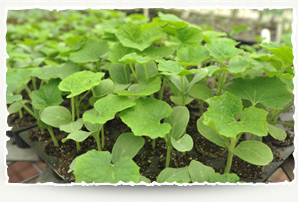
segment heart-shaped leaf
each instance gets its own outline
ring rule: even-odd
[[[77,157],[75,165],[74,173],[75,177],[75,181],[79,183],[83,181],[87,183],[118,183],[120,180],[124,182],[128,182],[132,181],[138,184],[140,177],[139,168],[133,161],[130,157],[124,157],[118,160],[116,164],[111,164],[112,155],[107,151],[101,151],[91,150],[86,153]]]
[[[203,31],[200,29],[193,27],[189,26],[184,28],[176,30],[176,36],[183,46],[187,46],[186,47],[190,46],[197,47],[195,46],[200,46],[203,39]]]
[[[192,86],[189,92],[189,95],[193,97],[197,98],[201,100],[206,100],[214,96],[210,88],[205,85],[201,84],[196,84]]]
[[[235,148],[230,151],[234,152],[232,153],[247,162],[256,165],[265,166],[273,160],[273,155],[271,150],[268,146],[261,142],[251,140],[253,141],[243,141]]]
[[[45,123],[51,126],[58,128],[61,126],[59,125],[65,125],[71,123],[71,119],[72,120],[70,111],[66,108],[61,106],[49,106],[51,107],[46,107],[42,112],[40,116],[40,119]]]
[[[195,66],[201,64],[201,62],[209,58],[209,52],[206,48],[202,46],[197,46],[199,47],[183,47],[177,50],[177,56],[181,62],[179,63],[182,64],[184,66]]]
[[[173,48],[167,47],[157,47],[151,46],[142,51],[137,51],[137,53],[141,55],[144,54],[149,57],[152,58],[160,58],[160,59],[168,56],[173,54],[175,50]]]
[[[228,42],[221,40],[217,40],[206,44],[206,48],[209,50],[210,54],[211,55],[215,58],[221,60],[219,61],[223,61],[239,54],[243,52],[243,50],[237,48],[233,45]]]
[[[60,84],[60,79],[53,79],[48,83],[44,85],[38,90],[32,92],[32,97],[31,95],[32,103],[33,107],[37,109],[41,109],[45,107],[51,106],[55,106],[61,104],[63,101],[61,94],[61,92],[58,88],[59,82]]]
[[[109,51],[109,47],[107,42],[100,40],[92,39],[90,39],[84,43],[81,47],[80,49],[79,49],[74,52],[70,53],[70,55],[69,59],[74,62],[77,63],[81,63],[94,62],[99,61],[101,57]]]
[[[132,133],[123,133],[125,134],[121,134],[117,139],[116,142],[113,147],[112,152],[112,161],[114,164],[120,159],[123,157],[128,157],[133,158],[144,145],[145,143],[144,139],[141,137],[134,136],[134,134]]]
[[[96,73],[89,71],[82,71],[73,74],[67,77],[61,81],[58,87],[62,91],[70,92],[71,94],[68,95],[67,98],[70,98],[80,94],[87,90],[88,90],[97,85],[101,82],[101,79],[104,75],[105,74],[100,72]]]
[[[213,168],[208,166],[203,165],[203,164],[198,161],[192,160],[188,168],[189,173],[192,182],[204,183],[206,180],[206,182],[210,182],[211,180],[211,174],[214,174],[215,172]]]
[[[153,58],[152,58],[145,56],[145,57],[138,55],[134,52],[132,53],[130,53],[122,57],[119,61],[123,62],[127,62],[129,63],[131,62],[136,63],[145,64],[155,59]]]
[[[171,139],[171,143],[175,149],[181,152],[183,152],[190,151],[193,147],[193,141],[190,135],[186,134],[184,135],[180,138],[181,139],[175,140],[172,136]]]
[[[104,124],[109,120],[110,120],[114,118],[116,113],[128,108],[129,108],[135,105],[135,103],[131,101],[132,100],[127,97],[119,96],[113,96],[109,97],[105,97],[101,99],[100,99],[94,104],[94,108],[99,112],[99,116],[95,116],[92,114],[84,114],[83,117],[84,121],[91,122],[89,123],[96,124],[94,123]]]
[[[164,21],[175,27],[179,29],[180,28],[186,27],[188,26],[188,22],[184,21],[175,15],[171,14],[164,14],[160,12],[158,12],[158,15],[162,21]]]
[[[97,85],[94,89],[95,96],[100,97],[102,97],[106,95],[114,92],[114,82],[110,79],[105,79],[101,81],[99,85]]]
[[[255,134],[259,136],[266,136],[268,128],[267,127],[266,117],[268,113],[267,111],[253,107],[250,107],[243,110],[242,102],[233,95],[229,93],[225,93],[225,94],[211,98],[205,101],[210,105],[207,112],[204,115],[204,119],[203,123],[208,126],[213,127],[222,135],[229,137],[235,137],[241,132],[249,132]],[[237,122],[236,118],[242,111],[241,121]]]
[[[130,72],[129,67],[125,66],[127,65],[112,64],[109,69],[109,74],[114,82],[117,84],[126,84],[130,83]]]
[[[118,61],[122,58],[122,57],[128,54],[133,52],[133,49],[128,47],[123,46],[121,43],[118,43],[114,45],[111,50],[109,55],[108,60],[109,60],[114,64],[124,64],[125,62]]]
[[[189,183],[191,180],[188,172],[188,168],[186,167],[182,168],[166,168],[160,172],[160,173],[157,178],[157,182],[160,183],[168,182],[169,183],[177,182],[178,183]]]
[[[275,77],[257,77],[253,79],[249,79],[237,78],[233,79],[231,84],[226,87],[226,90],[231,93],[240,98],[250,100],[255,106],[258,102],[270,108],[282,109],[290,100],[292,98],[292,94],[287,90],[286,84],[282,82],[279,78]]]
[[[148,136],[153,139],[160,137],[164,137],[171,129],[170,124],[166,123],[160,123],[161,119],[168,117],[172,113],[172,109],[166,102],[146,97],[148,98],[139,98],[135,101],[136,105],[121,112],[119,115],[123,122],[131,128],[134,135],[139,136]]]

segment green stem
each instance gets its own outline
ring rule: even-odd
[[[280,122],[270,122],[269,124],[275,125],[276,124],[286,125],[287,126],[294,127],[294,124],[290,123]]]
[[[80,144],[81,143],[77,142],[76,143],[77,152],[79,152],[81,149]]]
[[[214,89],[215,87],[216,77],[218,77],[214,74],[212,83],[211,88]]]
[[[37,121],[39,118],[36,114],[33,114],[35,113],[31,111],[26,105],[19,101],[16,101],[23,106]]]
[[[200,100],[200,118],[203,114],[203,112],[204,100]]]
[[[185,106],[185,102],[184,91],[183,76],[179,77],[181,78],[181,82],[182,94],[182,106]]]
[[[166,164],[166,168],[168,168],[170,163],[170,158],[171,154],[172,146],[167,146],[167,153]]]
[[[74,101],[74,97],[71,97],[71,104],[72,108],[71,106],[72,110],[72,122],[76,121],[75,120],[75,108]]]
[[[164,91],[166,83],[165,78],[163,78],[162,86],[160,91],[159,92],[159,96],[158,94],[159,100],[160,100],[164,99],[163,98]]]
[[[94,97],[95,95],[95,93],[93,88],[91,88],[92,94]]]
[[[236,145],[241,137],[243,133],[239,133],[237,136],[235,144]]]
[[[271,113],[275,110],[273,109],[269,110],[269,111],[266,118],[267,118],[267,122],[268,120],[271,115]]]
[[[262,136],[259,136],[258,139],[259,142],[262,142]]]
[[[21,108],[19,111],[19,118],[23,118],[23,113]]]
[[[137,76],[131,63],[129,63],[130,68],[136,80],[137,80]]]
[[[102,125],[101,132],[102,148],[104,148],[105,144],[104,130],[104,125]]]
[[[39,89],[43,86],[44,82],[44,80],[41,80],[41,82],[39,88]]]
[[[36,82],[36,78],[35,77],[31,77],[32,82],[33,86],[33,89],[36,90],[37,90]]]
[[[51,126],[48,128],[48,130],[53,141],[55,147],[59,147],[59,145],[55,136],[53,132],[53,130]]]
[[[156,143],[154,138],[152,141],[152,149],[155,150]]]
[[[231,140],[228,150],[229,150],[228,157],[224,173],[229,173],[232,165],[233,153],[231,150],[234,149],[235,145],[236,137],[232,137]]]
[[[31,97],[32,93],[26,84],[24,84],[24,87],[28,94],[31,99]]]
[[[85,93],[80,99],[77,104],[80,105],[80,104],[85,97],[91,92],[91,89]]]
[[[278,77],[280,77],[286,68],[286,66],[284,64],[283,67],[277,76]]]
[[[80,111],[78,101],[79,103],[78,98],[78,96],[75,96],[75,101],[76,111],[75,109],[77,118],[78,120],[80,117]]]
[[[148,76],[147,69],[145,64],[143,64],[144,69],[146,77],[146,82],[148,80]]]
[[[267,118],[267,122],[272,120],[273,119],[277,117],[282,113],[291,107],[294,103],[289,104],[287,107],[286,107],[277,113],[273,116],[268,119]]]
[[[249,139],[249,140],[253,140],[255,136],[256,135],[251,134],[250,138]]]
[[[185,156],[186,154],[186,152],[182,152],[182,155]]]

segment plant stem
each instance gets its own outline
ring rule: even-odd
[[[144,69],[146,77],[146,82],[148,80],[148,76],[147,69],[145,64],[143,64]]]
[[[280,122],[271,122],[268,124],[274,124],[272,125],[276,124],[280,124],[288,126],[294,127],[294,124],[290,123]]]
[[[76,112],[77,119],[81,118],[80,117],[80,111],[78,101],[79,103],[78,98],[78,96],[75,96],[75,100]]]
[[[278,77],[280,77],[286,68],[286,67],[283,63],[283,67],[277,76]]]
[[[271,113],[275,110],[273,109],[269,110],[269,111],[266,118],[267,118],[267,122],[268,120],[271,115]]]
[[[76,121],[75,120],[75,108],[74,101],[74,97],[71,97],[71,104],[72,108],[71,106],[72,110],[72,122]]]
[[[259,142],[262,142],[262,136],[259,136],[258,139]]]
[[[235,144],[236,145],[241,137],[243,133],[239,133],[237,136]]]
[[[281,110],[277,113],[268,119],[267,118],[267,122],[272,120],[273,119],[277,117],[282,113],[291,107],[294,103],[289,104],[288,106]]]
[[[94,97],[95,95],[95,93],[93,88],[91,88],[92,94]]]
[[[160,91],[159,92],[159,96],[158,94],[159,100],[160,100],[164,99],[163,98],[164,91],[166,83],[165,78],[163,78],[162,86]]]
[[[91,92],[91,89],[85,93],[81,98],[77,104],[80,105],[80,104],[85,97]]]
[[[33,89],[36,90],[37,90],[36,82],[36,78],[35,77],[31,77],[32,82],[33,86]]]
[[[186,152],[182,152],[182,155],[185,156],[186,154]]]
[[[23,118],[22,108],[21,110],[20,108],[19,113],[19,118]]]
[[[179,77],[181,78],[181,82],[182,94],[182,106],[185,106],[185,102],[184,91],[183,76]]]
[[[137,80],[137,76],[131,63],[129,63],[130,68],[136,80]]]
[[[171,154],[172,146],[167,146],[167,153],[166,164],[166,168],[168,168],[170,163],[170,156]]]
[[[200,100],[200,118],[203,114],[203,110],[204,100]]]
[[[51,125],[48,129],[48,130],[53,141],[55,147],[59,147],[59,145],[56,138],[54,134]]]
[[[38,116],[34,114],[35,113],[31,111],[26,105],[19,101],[16,101],[23,106],[37,121],[39,118]]]
[[[248,140],[253,140],[255,136],[256,135],[251,134],[250,139]]]
[[[232,137],[231,140],[228,150],[229,150],[228,157],[224,173],[229,173],[231,168],[233,156],[233,152],[230,150],[234,149],[235,145],[236,137]]]
[[[215,87],[216,77],[218,77],[214,74],[212,83],[211,88],[214,89]]]
[[[41,80],[41,82],[39,88],[39,89],[43,86],[44,80]]]
[[[77,142],[76,143],[77,152],[79,152],[81,149],[80,144],[81,143]]]
[[[26,84],[24,84],[24,87],[28,94],[31,99],[31,97],[32,93]]]
[[[152,149],[155,150],[156,142],[155,144],[155,139],[153,139],[152,142]]]
[[[102,148],[104,148],[105,144],[104,130],[104,125],[102,125],[101,132]]]

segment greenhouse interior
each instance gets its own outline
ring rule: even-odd
[[[6,106],[8,114],[6,135],[8,140],[6,146],[8,152],[6,156],[8,183],[31,184],[52,182],[59,184],[80,183],[141,184],[139,185],[166,183],[186,184],[227,183],[273,183],[290,182],[294,180],[294,96],[293,92],[295,71],[293,63],[292,36],[293,9],[205,9],[195,10],[147,8],[123,10],[119,9],[53,10],[34,9],[8,10],[6,22],[6,50],[8,57],[6,61]]]

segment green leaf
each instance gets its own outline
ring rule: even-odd
[[[70,92],[71,94],[68,95],[67,98],[70,98],[80,94],[88,90],[97,85],[101,82],[101,79],[104,75],[104,73],[98,72],[100,73],[96,73],[89,71],[80,71],[82,72],[78,72],[71,75],[61,81],[58,87],[62,91]]]
[[[196,84],[198,82],[207,76],[208,72],[208,70],[204,68],[205,69],[199,69],[197,73],[196,72],[193,78],[189,84],[188,89],[184,92],[187,93],[191,90],[192,86]]]
[[[10,104],[16,101],[22,100],[22,96],[20,95],[13,95],[8,89],[6,92],[6,104]]]
[[[109,60],[114,64],[124,64],[124,62],[119,61],[122,57],[134,51],[132,50],[134,49],[126,47],[121,44],[122,43],[116,43],[118,44],[114,45],[110,52],[108,59]]]
[[[190,116],[189,112],[187,107],[183,106],[178,106],[171,109],[173,110],[170,116],[164,119],[164,123],[166,123],[170,124],[172,128],[171,129],[170,131],[165,137],[166,142],[171,141],[171,137],[175,138],[174,139],[174,140],[178,140],[184,133],[188,124]]]
[[[213,127],[222,135],[229,137],[235,137],[241,132],[249,132],[259,136],[266,136],[268,128],[267,127],[266,117],[268,113],[267,111],[253,107],[250,107],[243,110],[242,102],[233,95],[228,92],[222,95],[211,98],[205,101],[210,105],[207,112],[204,115],[204,119],[203,123],[208,126]],[[237,122],[236,118],[242,111],[241,121]]]
[[[260,46],[268,50],[274,54],[282,60],[284,64],[284,66],[288,66],[293,64],[293,60],[294,58],[292,48],[287,46],[280,46],[272,42],[268,42],[270,43],[264,43],[260,44]]]
[[[94,89],[95,96],[100,97],[106,96],[106,95],[114,92],[114,82],[110,79],[105,79],[101,81],[99,85],[97,85]]]
[[[186,167],[182,168],[166,168],[160,172],[160,173],[157,178],[157,182],[160,183],[168,182],[169,183],[177,182],[178,183],[189,183],[191,180],[188,172],[188,168]]]
[[[33,107],[37,109],[41,109],[45,107],[51,106],[55,106],[60,105],[63,101],[61,94],[61,92],[58,88],[59,82],[60,84],[60,79],[53,79],[48,83],[44,85],[38,90],[32,92],[32,97],[31,95],[32,103]]]
[[[286,132],[283,130],[273,125],[269,124],[267,124],[268,128],[268,132],[273,138],[281,141],[285,139],[287,136]]]
[[[204,117],[204,115],[198,119],[197,122],[197,128],[200,134],[207,139],[212,142],[220,146],[225,148],[229,146],[229,138],[221,135],[213,128],[208,126],[203,123]]]
[[[145,55],[145,57],[138,55],[134,52],[132,53],[130,53],[122,57],[119,61],[123,62],[127,62],[129,63],[131,62],[136,63],[145,64],[153,60],[154,60],[154,58],[146,57]]]
[[[84,121],[91,122],[89,123],[96,124],[94,123],[104,124],[109,120],[110,120],[114,118],[116,113],[128,108],[129,108],[135,105],[136,104],[127,97],[117,96],[113,96],[109,97],[105,97],[101,99],[100,99],[94,104],[94,108],[99,112],[99,116],[95,116],[92,114],[84,114],[83,117]]]
[[[181,42],[183,46],[194,46],[192,47],[200,46],[203,39],[203,31],[200,29],[193,27],[188,26],[188,27],[183,28],[176,31],[176,36],[180,42]]]
[[[158,77],[154,78],[154,77],[148,79],[148,84],[146,85],[133,84],[130,88],[129,91],[125,90],[121,90],[116,92],[118,95],[123,96],[135,96],[133,97],[141,96],[145,96],[150,95],[158,91],[160,91],[159,90],[161,86],[161,79]]]
[[[256,165],[265,166],[273,160],[273,155],[271,150],[268,146],[261,142],[251,140],[253,141],[243,141],[235,148],[230,151],[234,152],[232,153],[247,162]]]
[[[175,50],[173,48],[167,47],[157,47],[151,46],[142,51],[137,51],[139,50],[135,51],[139,54],[144,54],[151,58],[160,58],[160,59],[173,54]]]
[[[192,160],[188,168],[189,173],[192,182],[204,183],[205,181],[210,182],[211,180],[211,174],[215,173],[215,172],[212,167],[206,166],[204,165],[198,161]]]
[[[77,142],[81,142],[88,138],[92,133],[93,132],[88,132],[79,130],[77,131],[71,132],[67,137],[61,140],[63,144],[64,143],[68,140],[71,139]]]
[[[122,111],[119,115],[122,121],[126,124],[131,128],[134,135],[139,136],[148,136],[152,139],[159,137],[164,137],[171,129],[170,124],[166,123],[160,123],[161,119],[168,117],[172,111],[171,107],[165,102],[151,98],[140,98],[135,101],[136,105],[133,107]]]
[[[62,131],[64,131],[68,133],[71,133],[77,131],[81,129],[83,125],[83,119],[81,118],[79,119],[74,122],[72,122],[68,124],[64,125],[60,125],[59,129]]]
[[[76,161],[74,173],[76,182],[96,183],[118,183],[120,180],[124,182],[128,182],[132,181],[138,184],[140,177],[139,168],[133,161],[130,157],[124,157],[119,160],[116,164],[111,164],[111,154],[107,151],[101,151],[91,150],[84,154],[79,156]]]
[[[214,96],[210,88],[205,85],[201,84],[196,84],[192,86],[189,92],[189,95],[193,97],[197,98],[201,100],[207,100],[207,99],[212,97]]]
[[[160,60],[158,66],[158,70],[164,72],[168,72],[178,75],[183,76],[182,72],[185,71],[189,71],[187,70],[179,63],[175,61],[169,60],[165,61],[167,60]],[[190,74],[192,73],[190,72],[189,72]]]
[[[183,106],[182,97],[180,96],[170,96],[170,100],[177,105],[182,106]],[[187,96],[185,96],[184,105],[186,105],[190,103],[195,99]]]
[[[156,26],[154,27],[149,28],[142,32],[141,27],[131,22],[129,22],[124,25],[121,26],[115,34],[123,45],[124,46],[139,49],[137,50],[143,51],[143,50],[151,45],[152,41],[159,39],[167,35],[163,32],[161,28]]]
[[[137,77],[138,82],[141,84],[147,84],[147,82],[145,70],[143,65],[141,64],[136,64],[135,69]],[[151,61],[147,63],[146,62],[145,67],[147,71],[147,74],[148,78],[151,77],[155,76],[158,72],[157,67],[154,61]]]
[[[172,14],[164,14],[160,12],[158,12],[158,15],[162,21],[164,21],[177,28],[181,28],[189,26],[187,25],[189,24],[185,21],[184,21],[178,17]]]
[[[145,144],[145,140],[141,137],[134,136],[134,134],[132,133],[123,133],[117,138],[116,142],[113,147],[112,152],[112,161],[114,164],[118,162],[117,161],[123,157],[130,157],[131,159],[134,158],[134,157],[144,145]]]
[[[208,66],[203,69],[207,69],[208,71],[208,77],[212,77],[215,73],[228,71],[227,68],[220,68],[217,66],[211,65],[213,66]]]
[[[8,110],[9,114],[12,114],[17,112],[23,108],[23,107],[19,102],[15,102],[9,106],[7,110]],[[21,100],[20,102],[24,104],[28,103],[30,101],[28,100]]]
[[[42,112],[40,116],[40,119],[45,123],[51,126],[58,128],[61,126],[59,125],[65,125],[71,123],[71,115],[70,111],[66,108],[61,106],[49,106],[51,107],[46,107]]]
[[[226,87],[226,91],[231,93],[240,98],[250,100],[255,106],[258,102],[270,108],[282,109],[290,100],[292,98],[292,94],[286,89],[286,84],[282,82],[279,78],[275,77],[257,77],[253,79],[247,79],[239,78],[233,79],[231,84]]]
[[[211,182],[214,183],[218,183],[216,182],[223,183],[235,183],[239,182],[240,178],[236,175],[238,174],[232,173],[227,173],[220,175],[222,174],[217,173],[213,173],[212,175],[211,173]]]
[[[180,63],[184,66],[195,66],[201,64],[201,62],[202,62],[210,57],[209,54],[208,50],[204,47],[202,46],[200,46],[196,47],[183,47],[177,50],[177,56],[181,62]]]
[[[211,55],[215,58],[221,60],[219,61],[223,61],[239,54],[243,52],[243,50],[237,48],[233,45],[228,42],[220,40],[217,40],[206,44],[206,48],[209,50],[210,54]]]
[[[125,66],[127,65],[112,64],[109,69],[109,74],[114,82],[117,84],[126,84],[130,83],[130,72],[129,67]]]
[[[107,42],[100,40],[92,39],[90,39],[84,43],[82,47],[74,52],[70,53],[69,59],[72,61],[76,63],[80,63],[95,62],[100,60],[102,56],[108,52],[109,51],[109,47]]]
[[[102,126],[102,124],[98,124],[98,123],[93,124],[87,121],[84,121],[84,125],[88,130],[88,131],[93,132],[100,130]],[[84,116],[86,116],[86,114],[90,114],[96,117],[99,116],[99,112],[95,109],[93,107],[93,109],[85,111],[83,115],[83,120],[84,120]]]
[[[186,134],[184,135],[180,138],[181,139],[175,140],[172,136],[171,139],[171,143],[175,149],[181,152],[183,152],[190,151],[193,147],[193,141],[190,135]]]
[[[139,184],[140,182],[144,182],[150,184],[151,182],[151,180],[143,176],[141,176],[139,180]]]

